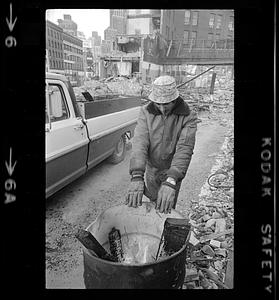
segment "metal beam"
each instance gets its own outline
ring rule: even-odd
[[[210,68],[194,77],[187,81],[178,85],[177,84],[177,88],[178,88],[184,85],[185,84],[186,84],[199,77],[209,71],[215,67],[216,66],[214,66]]]

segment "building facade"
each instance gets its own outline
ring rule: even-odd
[[[183,33],[181,29],[177,32],[180,39],[183,38],[183,41],[185,44],[190,43],[197,47],[211,47],[212,43],[227,39],[230,40],[234,39],[234,10],[184,10],[183,22],[183,26],[178,28],[183,28]]]
[[[99,36],[97,31],[92,31],[92,45],[95,46],[101,46],[101,36]]]
[[[46,45],[47,65],[47,69],[49,72],[53,72],[57,73],[64,74],[64,69],[63,42],[63,31],[60,27],[53,23],[47,20],[46,25]]]
[[[127,10],[121,9],[110,9],[110,27],[117,30],[117,34],[126,34],[127,16]]]
[[[73,36],[77,37],[77,24],[72,20],[71,15],[63,15],[63,19],[58,19],[58,24],[63,30],[65,32]]]
[[[144,35],[149,34],[153,34],[155,30],[156,31],[161,29],[160,28],[161,10],[141,9],[129,9],[126,14],[127,16],[126,34],[140,34]]]
[[[78,86],[82,84],[83,84],[84,78],[83,55],[83,43],[80,39],[65,32],[63,32],[63,42],[64,62],[64,66],[65,74],[69,79],[71,82],[73,86]]]
[[[145,40],[144,54],[141,71],[143,81],[151,82],[158,76],[164,74],[169,74],[175,76],[179,82],[184,80],[185,71],[183,66],[188,65],[225,64],[233,62],[234,22],[234,10],[161,10],[160,27],[160,35],[153,39],[148,37]]]

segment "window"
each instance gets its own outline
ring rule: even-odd
[[[185,29],[183,37],[183,42],[184,44],[188,43],[189,35],[189,31],[186,31]]]
[[[198,12],[193,12],[192,19],[192,25],[196,26],[198,23]]]
[[[220,15],[217,16],[216,29],[220,29],[221,28],[222,20],[222,16]]]
[[[214,26],[214,24],[215,14],[210,14],[209,23],[209,28],[213,28]]]
[[[69,112],[65,101],[65,97],[61,87],[57,85],[50,85],[48,86],[49,104],[49,113],[51,122],[55,122],[69,118]]]
[[[208,35],[207,47],[211,48],[213,43],[213,35],[214,34],[210,33]]]
[[[217,49],[221,49],[222,47],[222,41],[220,41],[220,34],[216,34],[215,36],[215,40],[216,44],[215,44]]]
[[[234,17],[230,17],[230,19],[228,25],[229,30],[232,31],[234,30]]]
[[[190,24],[190,13],[191,15],[190,10],[185,10],[184,24],[186,25]]]
[[[192,31],[191,34],[191,41],[192,45],[195,45],[196,43],[197,36],[197,32],[196,31]]]

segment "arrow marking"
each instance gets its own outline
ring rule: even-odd
[[[12,3],[10,3],[10,19],[9,21],[7,17],[6,20],[6,21],[10,31],[12,31],[15,25],[17,18],[17,16],[14,20],[13,22],[12,17]]]
[[[15,166],[17,162],[16,160],[15,162],[12,166],[12,148],[10,148],[10,151],[9,164],[5,161],[5,164],[8,172],[10,176],[11,176],[14,171]]]

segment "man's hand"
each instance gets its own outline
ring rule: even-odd
[[[167,185],[162,184],[159,190],[156,205],[155,209],[156,208],[157,210],[158,208],[161,213],[171,213],[171,210],[174,204],[175,193],[176,191],[175,189]]]
[[[144,191],[144,181],[142,180],[139,180],[135,181],[131,181],[126,198],[125,205],[126,203],[129,207],[134,206],[132,207],[137,207],[142,205],[142,199]]]

